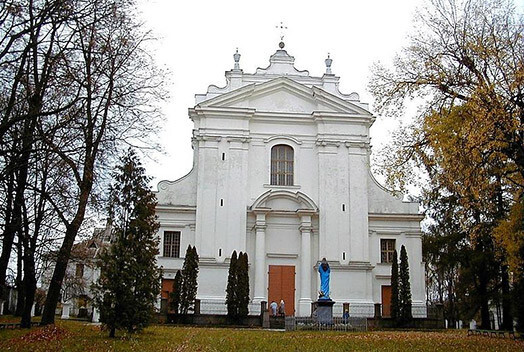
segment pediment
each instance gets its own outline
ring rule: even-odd
[[[252,84],[224,94],[201,103],[200,107],[210,107],[225,108],[229,107],[240,108],[249,108],[261,111],[303,113],[309,114],[316,111],[350,114],[365,115],[370,115],[369,112],[352,103],[335,96],[317,87],[309,87],[285,77],[281,77],[259,84]]]

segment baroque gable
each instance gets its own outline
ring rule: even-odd
[[[265,111],[299,113],[325,112],[367,116],[372,117],[370,112],[351,102],[347,101],[327,92],[320,88],[314,86],[310,87],[286,77],[278,77],[266,82],[258,84],[251,84],[213,98],[197,105],[202,108],[249,108],[258,111]]]

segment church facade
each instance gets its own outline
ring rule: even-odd
[[[158,261],[164,271],[162,294],[166,299],[176,272],[182,267],[185,250],[189,244],[196,246],[200,259],[197,297],[201,300],[201,313],[226,313],[225,296],[230,256],[234,250],[249,253],[250,314],[260,313],[260,301],[286,301],[286,315],[307,316],[311,315],[311,303],[318,298],[319,281],[318,264],[325,257],[331,269],[330,296],[335,302],[334,314],[342,315],[342,303],[350,303],[350,316],[373,316],[375,303],[381,303],[383,316],[389,315],[391,262],[393,251],[405,245],[408,252],[414,316],[426,317],[420,221],[417,203],[404,202],[394,197],[376,182],[370,171],[370,143],[369,130],[375,119],[357,93],[343,94],[338,89],[339,78],[331,72],[331,58],[326,59],[326,73],[320,78],[294,68],[294,58],[288,54],[282,42],[266,68],[258,68],[255,73],[245,73],[240,68],[238,51],[234,56],[234,68],[226,73],[227,86],[221,88],[211,84],[205,94],[196,94],[196,105],[188,111],[194,125],[192,143],[194,154],[193,168],[187,175],[175,181],[160,181],[157,191],[160,246]]]

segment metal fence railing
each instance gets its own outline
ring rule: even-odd
[[[200,314],[208,314],[227,315],[227,306],[225,301],[215,300],[211,300],[202,299],[200,302]],[[248,304],[249,315],[258,315],[261,313],[261,309],[260,304],[250,303]]]
[[[332,324],[323,324],[318,322],[315,318],[307,317],[285,317],[285,331],[306,330],[317,330],[340,331],[367,331],[367,318],[363,317],[350,317],[346,318],[340,317],[333,317]]]

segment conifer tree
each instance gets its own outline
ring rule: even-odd
[[[249,300],[249,286],[248,263],[248,257],[247,253],[240,252],[239,258],[237,262],[237,290],[238,314],[239,317],[247,317],[249,310],[248,311]]]
[[[400,318],[401,322],[405,324],[412,319],[412,307],[411,292],[409,278],[409,266],[408,261],[407,252],[403,244],[401,247],[400,259],[399,278],[399,296]]]
[[[197,289],[198,285],[197,281],[199,269],[198,267],[199,259],[196,248],[188,245],[184,262],[181,275],[182,275],[181,295],[180,304],[180,314],[187,314],[189,310],[194,309],[194,304],[196,297]]]
[[[229,317],[233,318],[237,316],[238,312],[237,287],[237,253],[235,249],[231,256],[228,275],[228,280],[226,290],[226,297],[227,313]]]
[[[391,313],[391,317],[396,323],[400,316],[399,293],[399,279],[398,260],[397,251],[395,250],[393,254],[391,274]]]
[[[130,149],[126,155],[121,158],[121,165],[117,166],[114,176],[115,182],[111,188],[110,194],[109,217],[111,221],[114,241],[109,247],[101,253],[99,260],[100,278],[93,286],[95,296],[94,303],[100,310],[100,321],[109,327],[111,337],[115,337],[115,329],[125,329],[129,332],[139,331],[147,325],[154,311],[154,304],[160,291],[161,270],[157,267],[156,258],[158,251],[158,241],[155,237],[158,226],[155,214],[156,201],[155,196],[148,186],[150,180],[145,175],[145,171],[135,153]]]
[[[177,270],[174,281],[172,291],[170,294],[169,310],[174,312],[174,314],[178,314],[180,305],[181,297],[182,279],[182,275],[180,270]]]

